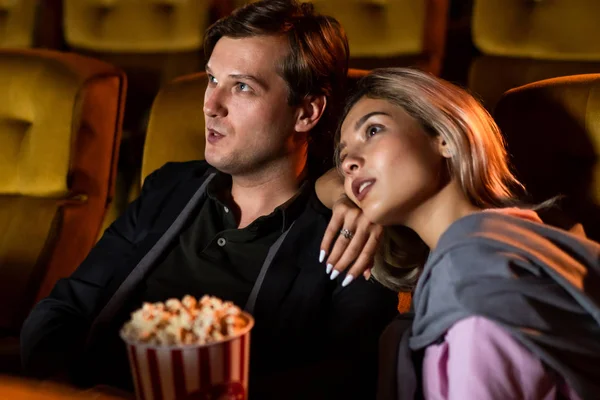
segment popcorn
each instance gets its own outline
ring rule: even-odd
[[[140,342],[151,345],[200,345],[222,341],[241,332],[248,323],[241,310],[231,302],[224,302],[218,298],[205,295],[198,301],[192,296],[187,295],[180,301],[176,299],[169,299],[165,302],[150,303],[146,302],[142,307],[131,314],[131,319],[123,327],[121,333],[126,340]]]

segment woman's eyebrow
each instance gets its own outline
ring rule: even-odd
[[[362,116],[356,123],[354,129],[355,131],[359,129],[367,120],[373,116],[378,115],[384,115],[390,117],[390,114],[387,113],[382,111],[372,111]]]

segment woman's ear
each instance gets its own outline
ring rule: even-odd
[[[448,159],[452,157],[452,152],[451,154],[450,148],[447,142],[442,136],[438,136],[436,139],[437,141],[437,145],[439,154],[443,157]]]
[[[299,108],[295,126],[295,130],[298,132],[307,132],[314,128],[322,116],[326,107],[327,101],[325,95],[313,95],[304,98]]]

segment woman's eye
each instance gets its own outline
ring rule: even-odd
[[[381,127],[373,125],[367,128],[367,136],[371,137],[372,136],[373,136],[381,131]]]
[[[218,83],[217,82],[216,78],[212,75],[208,75],[208,77],[209,83],[214,84]]]

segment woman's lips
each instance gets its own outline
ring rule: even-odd
[[[354,181],[352,187],[354,195],[358,202],[362,201],[371,189],[375,182],[375,179],[361,179]]]

